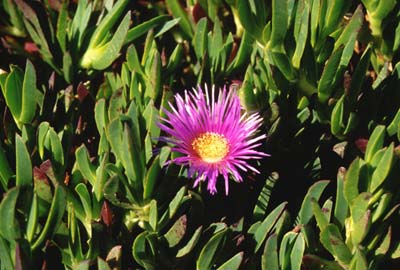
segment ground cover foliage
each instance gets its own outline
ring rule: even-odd
[[[1,125],[0,130],[0,269],[256,269],[269,270],[326,269],[333,270],[398,269],[400,264],[399,205],[400,166],[399,162],[400,118],[400,2],[393,0],[329,1],[323,0],[207,1],[51,0],[40,1],[2,0],[0,8],[0,88]],[[244,172],[242,184],[229,180],[229,194],[225,196],[223,180],[218,179],[217,194],[210,195],[204,183],[193,189],[193,179],[187,177],[187,167],[165,162],[177,157],[168,143],[157,139],[164,134],[157,124],[175,95],[205,84],[237,90],[244,111],[260,114],[264,120],[258,134],[267,134],[258,150],[272,156],[248,162],[262,173]]]

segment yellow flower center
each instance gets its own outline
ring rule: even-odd
[[[226,156],[229,151],[229,144],[227,140],[223,135],[212,132],[207,132],[202,134],[193,140],[192,145],[193,149],[204,162],[211,163],[215,163],[221,161]]]

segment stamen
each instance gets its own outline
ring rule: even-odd
[[[225,158],[229,151],[229,144],[226,138],[222,135],[217,133],[211,132],[207,132],[202,134],[193,140],[192,145],[193,149],[196,153],[204,162],[211,163],[215,163],[220,161]]]

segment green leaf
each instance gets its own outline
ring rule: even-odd
[[[88,152],[85,145],[82,144],[76,151],[75,153],[76,163],[82,175],[85,179],[89,181],[89,183],[93,186],[95,183],[96,179],[96,175],[94,166],[90,163]]]
[[[82,204],[86,219],[89,222],[91,222],[92,212],[92,202],[91,197],[89,193],[85,184],[83,183],[79,183],[75,188],[75,190],[77,193],[79,197]]]
[[[25,26],[34,42],[39,45],[41,56],[57,73],[61,73],[57,66],[55,65],[53,57],[48,45],[46,37],[41,27],[38,17],[36,13],[25,1],[19,0],[14,0],[19,7],[19,9],[24,13],[24,18],[23,18]],[[53,32],[53,29],[50,30]]]
[[[319,82],[318,85],[318,98],[321,103],[326,103],[329,98],[332,95],[335,78],[336,78],[339,67],[340,62],[343,52],[344,47],[341,47],[334,51],[334,52],[330,57],[327,62],[325,66]]]
[[[283,43],[288,29],[289,16],[288,11],[288,1],[276,0],[272,0],[272,27],[271,38],[269,42],[269,48],[275,51],[283,53],[284,51]]]
[[[390,226],[384,231],[383,235],[384,235],[382,240],[380,244],[375,250],[374,254],[376,255],[374,256],[385,256],[389,250],[391,245],[392,239],[392,227]]]
[[[326,14],[324,18],[322,18],[326,23],[324,27],[324,31],[325,35],[323,37],[333,32],[336,28],[339,22],[339,20],[341,20],[343,16],[346,11],[345,7],[346,7],[347,0],[338,0],[336,1],[328,2],[328,6],[326,12]]]
[[[44,158],[45,145],[44,147],[46,136],[48,132],[50,125],[48,122],[41,122],[38,128],[37,134],[37,140],[38,150],[40,157],[43,161]]]
[[[161,91],[161,58],[160,54],[156,48],[152,49],[149,56],[149,60],[146,64],[146,74],[147,72],[146,87],[144,95],[146,99],[147,96],[148,97],[153,100],[153,101],[157,99],[159,94]]]
[[[350,91],[349,95],[353,103],[354,102],[355,103],[360,92],[361,87],[364,81],[365,75],[367,71],[370,64],[371,52],[372,52],[371,45],[368,45],[361,57],[360,61],[359,61],[352,77],[350,87]]]
[[[356,158],[350,165],[344,179],[344,188],[343,190],[344,196],[348,204],[351,204],[354,199],[358,196],[359,192],[358,186],[360,174],[360,169],[362,164],[360,160],[360,158]]]
[[[345,224],[345,220],[347,216],[348,212],[348,205],[344,195],[344,179],[346,171],[342,166],[338,171],[337,178],[336,198],[335,203],[334,214],[335,220],[339,228],[343,228]]]
[[[345,126],[344,119],[344,100],[345,96],[343,94],[342,96],[336,103],[332,111],[331,118],[331,133],[340,139],[343,139],[343,130]]]
[[[319,0],[313,0],[312,3],[310,19],[310,32],[311,30],[310,38],[310,42],[312,47],[314,48],[316,43],[317,36],[318,30],[318,24],[320,13],[320,6],[321,4]]]
[[[159,120],[159,112],[154,105],[154,101],[150,100],[145,109],[143,112],[143,116],[146,123],[146,128],[150,133],[153,138],[155,138],[159,137],[160,133],[160,129],[157,124]]]
[[[101,99],[97,101],[95,107],[95,120],[97,128],[100,134],[105,129],[108,122],[108,117],[106,109],[106,103],[105,99]]]
[[[368,164],[371,161],[374,155],[377,151],[383,147],[384,140],[385,136],[385,126],[381,125],[377,125],[379,126],[376,126],[369,139],[365,153],[365,160]]]
[[[389,136],[392,136],[396,134],[398,129],[400,128],[400,107],[392,121],[387,128],[387,133],[388,131]]]
[[[21,112],[19,119],[20,123],[30,123],[33,119],[35,115],[36,107],[36,101],[35,97],[36,89],[36,75],[35,70],[31,62],[27,59],[22,89]]]
[[[306,225],[311,219],[313,215],[312,201],[313,199],[317,201],[318,201],[324,190],[329,183],[330,181],[326,180],[322,180],[313,184],[309,189],[302,203],[298,216],[298,220],[299,224],[301,224]]]
[[[158,216],[157,201],[155,200],[151,200],[150,204],[149,215],[149,223],[153,231],[157,231],[158,225]]]
[[[153,161],[152,165],[150,166],[144,179],[143,188],[144,186],[144,193],[143,195],[144,199],[148,199],[152,197],[155,185],[160,173],[161,169],[160,163],[159,160],[159,156],[157,156]]]
[[[302,234],[300,232],[297,236],[291,251],[290,254],[290,265],[291,265],[290,269],[295,270],[301,270],[302,260],[304,254],[305,248],[305,241]]]
[[[267,238],[265,246],[264,251],[261,258],[261,266],[262,270],[279,270],[278,257],[277,235],[277,234],[273,233],[275,234],[273,234]]]
[[[3,1],[3,10],[7,13],[9,21],[10,21],[11,29],[9,30],[12,34],[13,35],[19,37],[26,37],[25,29],[24,24],[22,18],[22,14],[21,12],[16,5],[14,1],[10,0],[5,0],[7,1]]]
[[[3,222],[0,222],[0,235],[9,242],[12,242],[21,237],[20,228],[18,222],[15,217],[16,207],[17,200],[19,195],[20,187],[16,186],[8,191],[4,196],[1,202],[0,207],[0,217]]]
[[[295,82],[296,78],[296,74],[295,71],[292,66],[290,60],[286,54],[284,53],[276,52],[272,52],[270,53],[272,61],[271,65],[272,64],[275,65],[282,73],[286,79],[290,82]]]
[[[384,63],[376,78],[372,84],[372,89],[374,89],[374,90],[381,86],[382,86],[382,84],[390,74],[389,67],[389,62],[384,62]],[[373,59],[371,59],[371,63],[373,66],[375,68]],[[374,57],[378,57],[377,56],[373,54],[372,56]],[[376,72],[378,72],[377,70]]]
[[[375,192],[378,187],[382,185],[384,181],[387,177],[388,176],[391,169],[394,156],[394,144],[392,143],[386,150],[382,158],[379,162],[375,170],[372,175],[370,187],[371,192]]]
[[[253,46],[254,38],[247,32],[249,31],[244,31],[242,37],[241,42],[239,48],[235,57],[227,68],[226,73],[230,74],[233,71],[245,65],[246,65],[247,62],[253,49],[252,44]]]
[[[105,153],[102,157],[100,162],[100,166],[96,169],[96,179],[93,186],[93,190],[96,197],[97,201],[101,202],[100,201],[103,197],[104,193],[103,189],[108,175],[105,168],[107,163],[109,159],[109,154]]]
[[[102,259],[99,256],[97,259],[98,270],[111,270],[111,269],[107,263]]]
[[[63,2],[60,9],[59,14],[57,21],[57,25],[56,36],[61,49],[64,54],[66,51],[67,38],[68,18],[68,10],[69,0],[65,1],[63,1]]]
[[[257,252],[263,243],[268,234],[270,233],[274,226],[282,215],[284,211],[287,204],[286,202],[283,202],[270,213],[258,227],[254,233],[253,238],[254,239],[256,243],[255,252]]]
[[[66,192],[62,186],[58,184],[55,188],[53,200],[48,215],[45,225],[39,236],[36,240],[32,245],[32,251],[34,251],[40,247],[46,239],[51,239],[54,234],[57,230],[61,222],[66,206],[67,202],[66,197]]]
[[[179,23],[183,31],[189,38],[193,38],[193,28],[192,23],[189,19],[188,14],[183,8],[178,0],[166,0],[165,2],[168,9],[172,14],[174,17],[179,18],[181,19]]]
[[[187,227],[187,219],[186,215],[181,215],[183,216],[179,217],[163,237],[165,238],[167,242],[169,247],[171,248],[175,246],[182,240],[185,235]]]
[[[179,250],[176,255],[176,258],[180,258],[190,253],[196,245],[198,241],[200,238],[202,230],[202,226],[201,226],[196,229],[192,236],[185,246],[180,249]]]
[[[281,268],[282,269],[291,269],[291,251],[298,236],[298,234],[294,232],[290,231],[283,236],[280,246],[279,255],[279,260]]]
[[[396,259],[400,258],[400,242],[397,242],[392,249],[390,256],[392,259]]]
[[[65,80],[69,83],[71,83],[73,80],[73,61],[70,53],[67,51],[68,52],[64,52],[63,61],[63,72]]]
[[[161,29],[155,34],[154,38],[156,38],[162,35],[171,29],[180,22],[180,18],[176,18],[176,19],[171,20],[165,23]]]
[[[396,5],[396,0],[388,0],[390,1],[385,1],[385,3],[383,3],[379,1],[377,1],[377,6],[372,10],[368,10],[370,13],[371,17],[376,17],[373,19],[377,18],[379,20],[383,20],[392,10]]]
[[[9,245],[7,244],[6,240],[4,240],[0,235],[0,259],[2,264],[1,267],[2,270],[10,269],[14,269],[13,259],[12,258]]]
[[[246,72],[246,76],[245,80],[242,85],[238,91],[238,94],[242,105],[246,110],[247,111],[254,111],[258,109],[258,101],[254,92],[254,87],[251,82],[249,82],[246,78],[246,77],[250,77],[247,74],[250,74],[250,72]]]
[[[144,50],[142,54],[141,64],[144,66],[146,62],[149,62],[151,58],[150,56],[150,52],[156,50],[157,48],[156,44],[154,40],[154,31],[149,31],[147,34],[144,46]]]
[[[0,88],[4,97],[5,97],[6,90],[5,85],[7,78],[9,74],[9,73],[5,72],[7,71],[2,70],[0,73]]]
[[[160,227],[163,227],[169,220],[173,218],[179,208],[182,203],[184,196],[185,195],[187,190],[186,187],[181,187],[174,197],[170,202],[167,210],[164,214],[160,220]]]
[[[75,269],[78,270],[89,270],[90,264],[90,260],[86,260],[79,262],[76,267]]]
[[[5,84],[5,97],[6,103],[11,112],[12,115],[17,122],[20,117],[22,106],[22,91],[23,77],[24,75],[21,69],[15,66],[11,66],[11,71],[7,77]]]
[[[35,167],[34,170],[34,190],[36,195],[41,199],[46,202],[50,204],[52,200],[52,196],[53,198],[51,187],[47,177],[47,174],[41,169],[39,169]]]
[[[5,189],[5,192],[8,188],[7,187],[10,179],[13,175],[14,174],[12,171],[7,158],[6,153],[2,146],[2,143],[0,143],[0,180],[4,191]]]
[[[393,194],[391,193],[384,193],[384,194],[380,196],[378,204],[373,213],[372,218],[372,223],[374,223],[378,221],[388,210],[390,206],[390,204],[392,200]]]
[[[113,152],[117,159],[121,160],[122,153],[123,149],[122,142],[123,128],[121,122],[119,118],[113,118],[115,119],[110,119],[110,121],[108,125],[107,126],[106,133],[108,141],[110,142],[111,148]]]
[[[213,66],[216,71],[219,64],[220,54],[222,52],[221,48],[223,47],[223,36],[221,26],[221,22],[218,20],[216,20],[213,28],[212,35],[210,32],[208,35],[208,52],[212,61],[212,66]]]
[[[88,4],[88,0],[82,0],[78,2],[78,4],[77,9],[74,15],[71,25],[71,29],[72,30],[68,31],[69,37],[70,40],[74,40],[76,44],[75,46],[80,49],[83,41],[84,35],[86,31],[85,31],[88,27],[88,22],[89,24],[90,17],[93,11],[93,6],[92,2],[90,2]]]
[[[169,59],[167,67],[167,73],[170,74],[174,74],[178,69],[178,68],[181,64],[184,54],[184,50],[182,44],[177,44]]]
[[[308,35],[310,11],[310,7],[308,1],[299,1],[298,3],[296,17],[294,33],[296,44],[296,48],[292,58],[292,62],[294,67],[298,69],[300,66],[301,61],[305,47]]]
[[[352,258],[352,255],[349,249],[343,241],[343,239],[336,225],[332,224],[328,224],[322,232],[321,230],[320,238],[321,242],[324,246],[335,258],[338,261],[345,266],[349,265]]]
[[[119,118],[124,110],[126,105],[126,102],[123,94],[121,89],[117,89],[112,95],[110,101],[109,99],[108,117],[111,121],[112,120],[116,118]]]
[[[121,161],[126,171],[127,176],[129,181],[134,189],[138,194],[143,194],[143,189],[142,182],[143,172],[144,168],[142,167],[142,163],[140,159],[140,154],[136,148],[132,139],[132,131],[130,127],[125,122],[122,140],[122,144],[125,149],[121,153]],[[117,135],[120,136],[122,135]]]
[[[360,3],[355,11],[352,16],[351,19],[342,32],[338,38],[335,43],[334,50],[338,49],[340,47],[339,46],[347,44],[352,38],[353,34],[359,32],[361,28],[363,21],[364,15],[362,10],[362,6]]]
[[[362,250],[359,249],[361,248],[356,248],[356,251],[351,261],[350,265],[349,270],[363,270],[368,269],[368,264],[365,255]]]
[[[134,71],[138,73],[142,76],[145,76],[143,68],[141,64],[138,56],[137,51],[134,45],[132,45],[128,47],[126,55],[127,61],[128,66],[131,71]]]
[[[198,22],[196,26],[196,30],[194,34],[193,41],[193,45],[196,56],[198,59],[202,59],[204,57],[207,47],[207,18],[201,18]]]
[[[317,222],[318,228],[322,231],[329,223],[329,221],[324,214],[323,210],[321,209],[316,200],[312,200],[312,205],[313,213]]]
[[[354,48],[357,37],[357,33],[353,33],[350,37],[349,39],[344,46],[343,52],[341,56],[339,67],[337,74],[337,76],[335,76],[335,80],[334,81],[336,86],[337,81],[339,81],[342,79],[338,77],[343,75],[346,65],[347,67],[349,63],[352,56],[354,52]]]
[[[363,192],[356,197],[352,202],[350,206],[351,220],[352,218],[351,238],[355,247],[360,244],[367,234],[371,223],[371,212],[368,210],[369,202],[371,198],[371,194],[369,193]]]
[[[154,254],[149,247],[149,237],[148,239],[149,234],[146,230],[137,236],[134,241],[132,248],[133,257],[138,264],[142,266],[146,269],[156,269],[155,266],[155,261]]]
[[[400,22],[398,22],[395,32],[393,48],[393,51],[398,51],[400,47]]]
[[[26,230],[26,237],[28,241],[32,243],[35,235],[38,223],[38,218],[39,214],[37,194],[35,193],[34,193],[31,206],[28,220]]]
[[[264,2],[260,1],[237,1],[237,8],[238,16],[242,25],[245,29],[247,31],[255,38],[260,42],[264,42],[263,37],[262,39],[263,28],[266,22],[266,16],[269,12],[268,7]]]
[[[160,15],[144,22],[130,29],[127,34],[123,45],[131,43],[135,40],[148,32],[152,29],[162,24],[168,20],[169,16],[167,15]],[[171,22],[175,22],[175,23],[179,22],[179,18],[174,20],[169,21]]]
[[[144,148],[142,144],[143,138],[142,140],[142,135],[141,133],[143,128],[142,128],[140,120],[138,120],[143,118],[142,112],[139,112],[139,110],[138,106],[136,106],[135,102],[131,102],[130,106],[129,106],[127,114],[130,118],[132,127],[132,142],[136,149],[141,150]],[[153,126],[149,123],[151,122],[146,122],[147,126],[148,127]],[[144,167],[144,163],[143,161],[143,165]]]
[[[244,254],[243,252],[239,252],[230,259],[227,261],[222,265],[218,268],[216,269],[219,270],[235,270],[239,269],[240,266],[244,256]]]
[[[89,48],[92,48],[96,47],[101,44],[104,44],[104,39],[108,36],[111,29],[113,27],[120,17],[125,8],[125,7],[129,1],[130,0],[120,0],[115,3],[111,10],[104,18],[96,28],[95,32],[94,32],[90,41]],[[122,21],[126,20],[126,15]],[[123,23],[121,22],[120,26],[117,28],[121,28],[120,27]],[[129,17],[128,19],[128,24],[129,22]],[[114,36],[115,38],[115,33]]]
[[[32,169],[32,165],[31,161],[30,156],[23,140],[17,133],[15,137],[16,151],[16,182],[17,186],[27,185],[31,185],[33,184]]]
[[[347,124],[345,130],[343,132],[344,135],[348,135],[349,134],[355,130],[358,124],[359,120],[358,114],[354,112],[350,112],[347,120]]]
[[[64,165],[64,154],[63,147],[61,143],[60,139],[57,134],[54,130],[53,128],[49,128],[46,138],[48,137],[50,144],[49,150],[51,157],[52,164],[56,167],[58,172],[63,173]]]
[[[220,231],[212,236],[210,240],[204,245],[196,262],[196,265],[197,269],[201,270],[212,269],[212,267],[215,261],[215,256],[223,241],[227,232],[227,229],[222,229],[224,230]]]
[[[263,188],[260,193],[257,201],[253,211],[253,220],[256,221],[263,220],[261,219],[265,216],[268,205],[270,198],[271,193],[274,186],[279,177],[279,173],[273,172],[267,179],[265,183]]]
[[[129,28],[130,18],[130,12],[128,12],[123,19],[117,29],[112,38],[109,42],[104,45],[97,47],[89,48],[84,55],[82,61],[81,65],[86,68],[90,68],[91,67],[98,70],[102,70],[106,68],[112,64],[112,63],[119,55]]]

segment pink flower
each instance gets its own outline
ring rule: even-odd
[[[214,85],[210,92],[205,85],[205,93],[200,87],[192,92],[185,91],[184,97],[178,94],[174,96],[176,103],[175,107],[170,103],[171,111],[164,110],[167,118],[162,118],[158,126],[170,136],[159,139],[174,145],[172,151],[181,153],[183,155],[171,161],[177,164],[188,166],[188,176],[196,178],[194,186],[198,185],[200,181],[207,181],[207,189],[212,194],[217,193],[216,184],[219,175],[224,176],[226,195],[229,189],[228,175],[233,176],[234,180],[238,182],[244,181],[238,170],[246,171],[250,170],[259,173],[257,169],[248,164],[247,160],[260,159],[268,155],[254,149],[261,145],[261,141],[267,135],[254,136],[262,122],[262,118],[257,114],[248,115],[242,112],[239,97],[233,89],[227,91],[225,87],[216,95]]]

